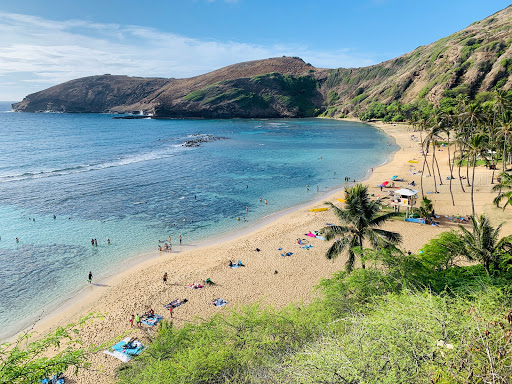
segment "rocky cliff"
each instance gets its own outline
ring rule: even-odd
[[[283,57],[239,63],[203,75],[185,79],[141,78],[107,75],[87,77],[67,82],[27,96],[22,102],[12,105],[16,111],[36,112],[49,110],[59,112],[103,112],[124,113],[141,110],[159,117],[191,117],[214,118],[247,117],[297,117],[314,116],[324,111],[331,116],[356,112],[372,102],[390,103],[396,101],[405,103],[422,98],[434,103],[451,92],[472,95],[498,87],[508,90],[512,85],[512,10],[511,6],[450,36],[391,60],[369,67],[345,69],[323,69],[314,67],[299,58]]]

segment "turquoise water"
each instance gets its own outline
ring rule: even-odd
[[[59,303],[75,294],[87,284],[87,273],[92,270],[96,280],[116,272],[124,261],[144,252],[155,250],[159,240],[166,240],[170,234],[175,244],[179,233],[183,236],[185,246],[250,225],[268,215],[316,198],[327,191],[343,185],[345,176],[361,180],[371,168],[383,163],[396,148],[384,134],[366,124],[318,119],[286,120],[114,120],[111,115],[91,114],[29,114],[8,112],[9,104],[0,103],[0,308],[0,337],[6,337],[27,325],[44,310],[49,311]],[[199,134],[226,138],[191,148],[180,145]],[[91,238],[97,239],[98,247],[91,246]],[[260,199],[269,201],[266,206]]]

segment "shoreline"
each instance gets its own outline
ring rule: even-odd
[[[271,305],[276,308],[310,303],[317,294],[312,290],[321,280],[344,268],[346,257],[342,255],[333,261],[326,260],[324,254],[330,243],[308,238],[313,248],[307,251],[295,244],[296,239],[309,231],[318,230],[335,219],[330,211],[315,213],[308,211],[326,200],[336,201],[345,186],[327,192],[314,200],[270,215],[254,224],[223,237],[211,239],[211,243],[182,252],[159,255],[131,266],[127,270],[96,286],[85,288],[83,300],[69,301],[69,308],[62,308],[61,313],[39,322],[34,329],[43,334],[58,325],[64,325],[91,312],[105,313],[104,319],[97,319],[81,331],[85,346],[102,344],[119,335],[128,333],[146,342],[148,333],[141,329],[129,327],[127,319],[131,313],[143,313],[146,308],[154,308],[157,313],[169,317],[161,306],[176,298],[188,298],[189,302],[175,311],[173,322],[178,327],[188,323],[206,319],[221,311],[256,302],[264,306]],[[419,147],[408,125],[371,123],[394,140],[399,149],[390,155],[386,162],[370,171],[363,181],[369,188],[369,192],[377,197],[384,193],[376,185],[396,174],[405,179],[403,186],[412,180],[418,183],[419,175],[415,172],[416,165],[407,161],[419,157]],[[409,223],[398,219],[385,224],[384,228],[401,233],[404,239],[400,249],[416,252],[429,240],[444,231],[457,228],[456,224],[444,219],[439,227]],[[99,352],[91,356],[91,366],[104,369],[101,375],[90,371],[84,372],[73,378],[78,383],[111,383],[115,378],[117,368],[122,363]],[[452,208],[447,185],[439,186],[440,194],[427,196],[433,199],[436,211],[443,215],[470,213],[469,193],[463,194],[454,182],[458,205]],[[488,175],[485,169],[477,169],[475,201],[478,211],[492,214],[493,223],[497,225],[496,219],[507,218],[499,209],[493,209]],[[187,285],[210,277],[216,285],[197,290],[190,289]],[[438,160],[443,174],[447,172],[446,152],[440,149]],[[222,308],[213,307],[210,303],[217,296],[229,300],[228,305]],[[226,266],[228,260],[242,260],[246,267],[232,270]],[[422,175],[426,193],[432,189],[432,179]],[[169,280],[166,285],[161,282],[163,272],[169,272]],[[293,257],[281,257],[279,253],[293,251]],[[509,222],[502,230],[502,236],[512,228]]]
[[[232,241],[235,241],[252,234],[285,216],[304,209],[308,209],[334,198],[334,194],[343,192],[346,187],[356,184],[351,181],[325,191],[311,200],[281,210],[259,218],[256,222],[242,228],[216,236],[204,238],[193,244],[180,246],[180,250],[176,252],[167,252],[151,251],[139,253],[119,263],[101,279],[91,285],[100,287],[109,287],[118,284],[120,279],[159,263],[167,260],[171,257]],[[91,287],[86,285],[71,296],[43,310],[40,316],[30,325],[10,336],[0,339],[0,343],[13,342],[17,336],[28,330],[33,329],[40,333],[48,332],[55,327],[55,323],[62,325],[72,322],[69,313],[82,313],[85,308],[91,306],[101,294],[97,292],[90,292]],[[360,120],[351,118],[347,119],[321,118],[325,119],[354,122],[369,125],[387,135],[398,148],[394,151],[390,152],[382,163],[376,165],[374,169],[384,166],[392,161],[396,153],[401,149],[394,137],[389,135],[380,127],[374,124],[362,122]],[[357,183],[368,181],[372,174],[369,168],[363,177]],[[80,311],[75,309],[80,306]],[[64,317],[60,312],[65,312]],[[65,322],[63,318],[69,318]],[[177,249],[175,244],[172,248]]]

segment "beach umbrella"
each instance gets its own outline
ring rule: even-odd
[[[384,185],[382,184],[378,184],[377,187],[384,187]]]
[[[398,178],[398,177],[399,176],[396,175],[392,176],[391,180],[393,181],[394,180]]]
[[[389,181],[386,181],[382,183],[383,186],[387,186],[389,183]]]

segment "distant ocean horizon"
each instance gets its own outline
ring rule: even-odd
[[[182,234],[184,246],[229,233],[248,226],[276,212],[310,201],[344,184],[344,178],[362,180],[370,169],[384,163],[397,148],[393,140],[368,124],[325,119],[169,120],[114,120],[111,114],[10,113],[10,103],[0,102],[0,262],[0,339],[5,339],[27,326],[42,314],[46,315],[86,286],[88,272],[92,271],[96,281],[116,273],[125,261],[158,248],[170,235],[174,246]],[[183,143],[200,138],[206,139],[196,147],[186,147]],[[98,246],[91,246],[91,239],[97,239]]]

